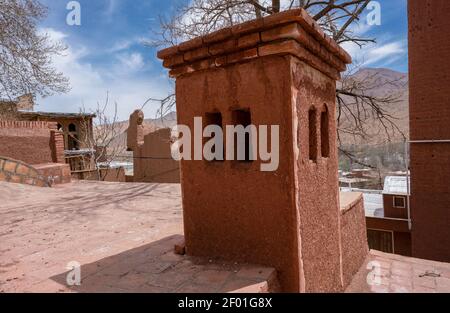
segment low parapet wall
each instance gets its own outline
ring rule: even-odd
[[[50,186],[60,184],[71,183],[71,172],[69,164],[53,163],[46,163],[42,164],[34,165],[34,167],[38,172],[42,176],[46,178]]]
[[[37,169],[32,166],[20,161],[8,158],[0,157],[0,181],[4,181],[12,183],[17,183],[24,184],[41,187],[50,187],[50,183],[47,177],[42,176]]]
[[[10,121],[0,121],[0,156],[22,161],[27,164],[58,163],[64,163],[64,143],[62,134],[57,129],[57,124],[53,122]]]
[[[367,240],[367,236],[363,197],[361,193],[341,193],[340,197],[341,211],[341,242],[343,277],[344,290],[351,282],[353,277],[361,267],[369,252]]]
[[[12,183],[17,183],[41,187],[50,187],[54,185],[67,183],[71,183],[71,173],[69,164],[51,163],[40,164],[34,165],[30,165],[20,161],[4,157],[0,157],[0,181],[4,181]]]

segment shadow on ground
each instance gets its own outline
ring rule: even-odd
[[[173,248],[175,244],[184,238],[180,235],[173,235],[146,245],[81,266],[81,285],[69,287],[70,291],[84,293],[126,292],[147,293],[184,292],[228,292],[264,283],[273,270],[261,267],[233,264],[192,257],[176,255]],[[67,286],[66,280],[68,275],[74,273],[70,271],[50,278],[61,285]]]

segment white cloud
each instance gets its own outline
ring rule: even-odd
[[[396,41],[398,42],[393,42],[371,49],[368,54],[368,58],[366,62],[366,64],[373,64],[378,62],[382,60],[386,61],[390,59],[394,56],[397,56],[406,52],[405,46],[403,42],[401,41]]]
[[[107,4],[107,6],[105,12],[106,17],[111,18],[112,18],[112,16],[115,12],[118,7],[118,0],[109,0]]]
[[[116,41],[111,47],[105,50],[108,53],[112,53],[119,52],[130,49],[131,48],[135,45],[143,45],[148,42],[152,42],[150,38],[142,37],[133,37],[135,38],[128,39],[124,39]]]
[[[406,57],[407,51],[406,44],[404,40],[400,40],[398,41],[392,41],[390,42],[380,41],[380,43],[371,43],[366,45],[361,48],[357,45],[352,43],[345,43],[341,46],[352,56],[353,62],[362,66],[372,66],[383,67],[394,62],[396,60],[404,56]]]
[[[125,69],[129,71],[136,71],[141,70],[144,66],[144,61],[142,55],[139,53],[124,53],[119,55],[118,54],[117,58]]]
[[[121,120],[126,120],[135,109],[141,107],[148,97],[159,98],[165,98],[170,90],[170,84],[166,77],[161,75],[143,75],[141,71],[145,66],[145,61],[140,53],[123,53],[116,55],[117,63],[112,66],[97,66],[82,60],[91,54],[88,47],[70,45],[67,35],[53,29],[41,29],[40,31],[48,34],[54,40],[62,41],[68,46],[68,50],[61,56],[54,57],[54,66],[68,77],[72,88],[70,92],[66,94],[51,96],[37,101],[39,105],[35,110],[54,112],[79,112],[83,104],[87,111],[95,110],[97,103],[104,101],[108,92],[110,101],[118,103],[118,115]],[[147,105],[144,111],[147,117],[154,117],[158,107]],[[115,109],[112,104],[108,111],[111,115]]]
[[[54,41],[63,41],[66,37],[67,39],[67,35],[61,32],[51,28],[42,28],[38,30],[38,32],[40,35],[47,34],[53,42]]]
[[[123,40],[115,43],[115,44],[107,51],[111,53],[126,50],[136,43],[136,41],[132,40]]]

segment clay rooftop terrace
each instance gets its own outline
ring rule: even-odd
[[[264,266],[230,263],[219,260],[202,259],[174,254],[174,246],[182,240],[183,232],[180,186],[176,184],[107,183],[80,181],[54,188],[42,188],[0,182],[0,292],[233,292],[264,292],[277,291],[276,271]],[[372,251],[346,292],[450,292],[450,264],[403,257]],[[78,262],[81,266],[82,285],[71,287],[66,285],[67,265],[71,262]],[[374,276],[379,278],[379,284],[372,286],[367,285],[367,263],[377,261],[381,268]],[[340,197],[343,209],[359,195],[350,193]]]

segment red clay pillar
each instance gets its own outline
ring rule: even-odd
[[[338,291],[342,289],[342,272],[340,258],[340,246],[335,105],[335,82],[351,60],[350,56],[322,32],[317,24],[302,10],[292,10],[242,24],[160,51],[157,56],[164,60],[164,66],[170,69],[170,75],[176,78],[176,88],[178,123],[186,125],[194,131],[194,116],[221,122],[222,126],[240,124],[239,116],[245,115],[246,123],[256,125],[279,125],[280,161],[278,169],[272,173],[260,171],[261,160],[248,162],[230,161],[181,161],[181,169],[186,249],[187,254],[273,266],[277,268],[283,291]]]

